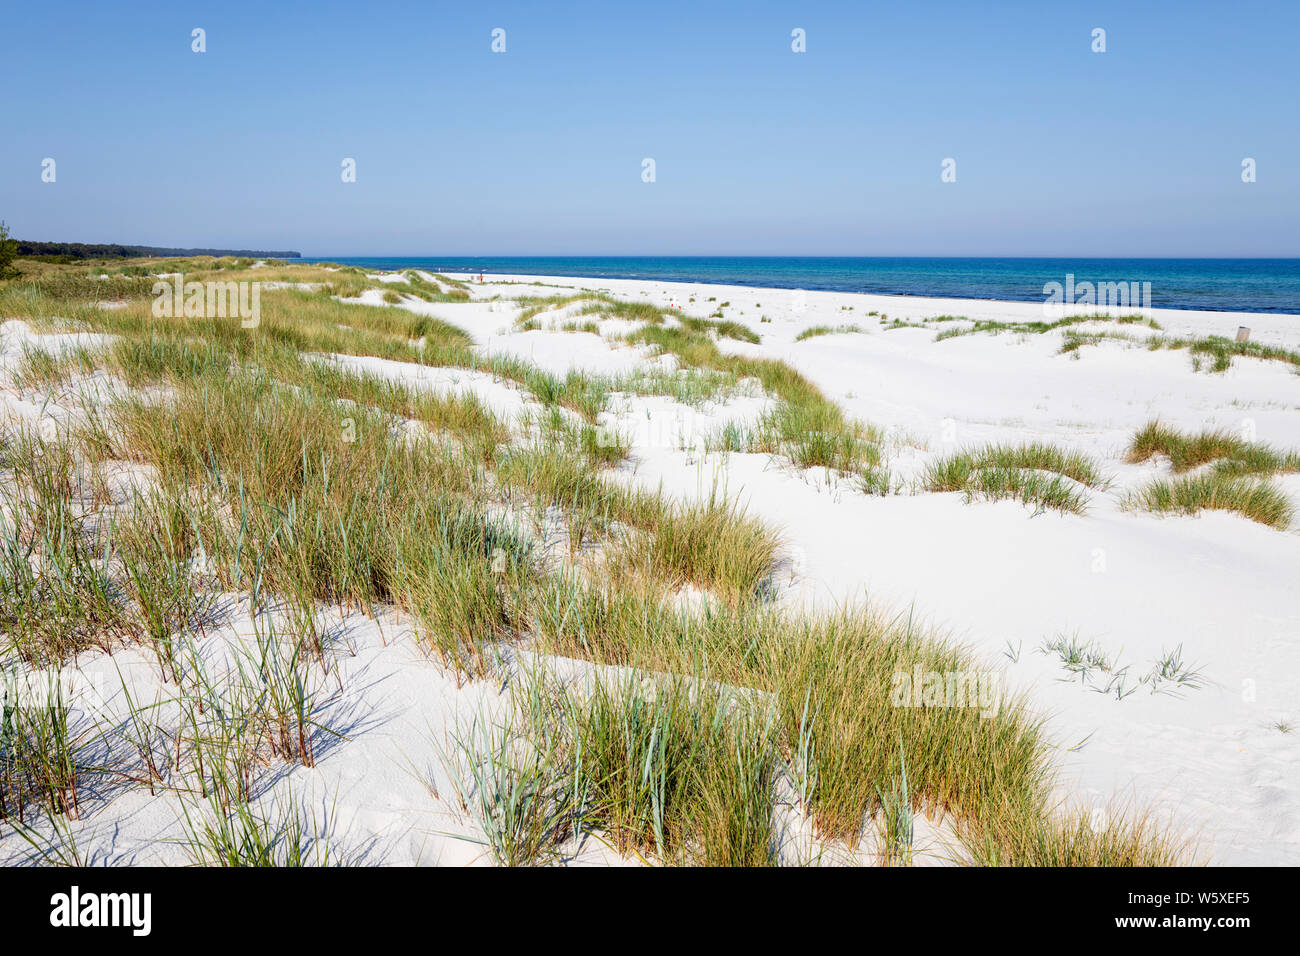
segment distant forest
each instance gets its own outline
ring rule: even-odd
[[[64,257],[71,259],[195,256],[230,256],[254,258],[272,258],[281,259],[300,258],[301,254],[296,251],[269,251],[198,248],[184,249],[129,245],[23,241],[18,239],[17,256]]]

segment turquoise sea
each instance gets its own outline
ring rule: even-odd
[[[1074,283],[1150,283],[1150,307],[1163,308],[1300,314],[1300,258],[1272,259],[933,258],[911,257],[581,257],[457,256],[381,257],[324,256],[305,257],[305,261],[331,261],[382,270],[417,268],[433,271],[478,272],[702,282],[788,289],[824,290],[938,297],[1045,301],[1044,285],[1074,277]]]

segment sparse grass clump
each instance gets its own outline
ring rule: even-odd
[[[194,865],[209,867],[259,867],[292,868],[330,865],[339,861],[330,841],[329,820],[319,821],[310,817],[310,812],[291,797],[265,801],[261,807],[248,802],[238,802],[229,807],[222,806],[219,800],[209,799],[207,806],[183,807],[186,851]]]
[[[881,464],[882,455],[879,443],[883,435],[876,429],[847,419],[837,406],[824,402],[803,404],[783,403],[759,421],[752,450],[786,455],[798,466],[803,468],[819,466],[847,473],[858,473]]]
[[[1212,463],[1218,471],[1234,474],[1273,474],[1300,471],[1300,452],[1285,452],[1276,450],[1265,444],[1248,441],[1225,430],[1204,430],[1191,436],[1157,421],[1151,421],[1135,434],[1125,458],[1131,463],[1142,463],[1158,455],[1168,456],[1174,473],[1184,472]]]
[[[930,464],[922,480],[923,488],[933,492],[965,491],[968,500],[979,497],[991,500],[1014,498],[1027,505],[1081,515],[1087,509],[1088,497],[1079,485],[1103,490],[1109,483],[1093,460],[1081,453],[1065,451],[1053,445],[1035,442],[1021,445],[995,445],[958,452]]]
[[[838,326],[820,325],[810,327],[803,330],[795,337],[795,342],[804,341],[811,338],[825,335],[862,333],[866,332],[860,326],[852,324]]]
[[[88,763],[86,742],[71,727],[71,708],[58,677],[42,681],[39,676],[25,680],[6,670],[0,680],[0,821],[24,822],[33,810],[38,808],[50,816],[78,817],[81,782],[93,769]]]
[[[1060,475],[1049,475],[1039,472],[1015,468],[987,467],[975,470],[965,489],[967,499],[980,498],[995,500],[1010,498],[1018,500],[1023,504],[1040,510],[1049,509],[1063,513],[1084,514],[1088,505],[1088,498],[1078,487]]]
[[[671,590],[691,583],[733,600],[752,599],[760,594],[776,564],[779,542],[777,535],[759,521],[745,516],[735,507],[713,498],[704,502],[666,507],[652,533],[632,536],[625,544],[619,557],[620,571],[635,579],[661,579]]]
[[[69,384],[74,377],[89,375],[104,365],[104,349],[81,346],[54,352],[24,343],[22,354],[13,373],[15,384],[22,390],[41,390]]]
[[[1153,319],[1140,315],[1117,315],[1105,313],[1071,315],[1054,321],[1042,321],[1006,322],[994,320],[975,320],[970,327],[945,329],[936,336],[936,341],[976,334],[999,334],[1008,332],[1018,334],[1042,334],[1064,328],[1069,332],[1069,326],[1090,322],[1111,323],[1123,325],[1140,325],[1157,331],[1162,327]],[[945,321],[965,318],[944,316],[930,321]]]
[[[720,371],[741,378],[756,378],[765,390],[778,397],[778,406],[758,423],[737,449],[787,456],[800,468],[819,466],[850,474],[874,473],[882,463],[881,432],[874,426],[848,418],[839,407],[827,399],[813,384],[783,362],[722,354],[707,336],[682,326],[675,328],[643,328],[629,335],[628,340],[646,344],[676,356],[682,364],[694,368]]]
[[[1212,471],[1205,473],[1153,482],[1133,493],[1128,500],[1129,507],[1152,512],[1194,515],[1204,510],[1221,510],[1234,512],[1254,521],[1282,530],[1290,527],[1295,511],[1294,506],[1283,492],[1270,482],[1225,471]]]
[[[998,811],[999,824],[977,838],[965,841],[975,866],[1086,867],[1166,867],[1186,864],[1190,850],[1148,814],[1113,811],[1107,808],[1062,810],[1046,817],[1028,808],[1011,804]]]
[[[1300,352],[1258,342],[1247,341],[1241,342],[1221,336],[1210,336],[1197,339],[1160,339],[1160,347],[1177,349],[1186,348],[1192,355],[1195,368],[1200,368],[1201,359],[1209,359],[1209,371],[1220,373],[1225,372],[1232,366],[1233,358],[1239,356],[1287,363],[1300,370]]]
[[[480,713],[466,730],[455,733],[450,751],[443,753],[442,760],[462,809],[471,814],[483,833],[483,839],[494,862],[502,866],[529,866],[552,862],[558,854],[558,845],[573,833],[582,811],[582,794],[571,771],[568,745],[547,721],[550,702],[536,693],[526,714],[532,720],[521,729],[512,723],[497,724]]]
[[[469,732],[456,736],[454,755],[445,759],[462,806],[480,823],[490,855],[501,865],[530,865],[553,861],[563,840],[593,832],[620,852],[669,864],[729,866],[771,865],[775,847],[773,816],[778,753],[772,723],[751,695],[678,676],[645,677],[596,675],[589,687],[567,686],[543,674],[528,675],[513,697],[514,716],[496,725],[478,717]],[[463,767],[468,769],[469,785],[459,783]]]
[[[1151,352],[1164,349],[1189,351],[1194,370],[1224,373],[1231,368],[1236,357],[1243,357],[1288,364],[1300,372],[1300,351],[1253,341],[1241,342],[1221,336],[1183,337],[1155,335],[1140,339],[1122,332],[1112,331],[1085,333],[1067,329],[1060,352],[1076,352],[1085,345],[1095,345],[1107,340],[1139,342]],[[1158,329],[1157,325],[1144,323]]]
[[[773,847],[773,815],[776,750],[772,726],[750,703],[716,687],[672,677],[622,682],[611,689],[600,682],[586,699],[570,699],[567,715],[575,752],[584,755],[583,818],[610,833],[619,849],[652,852],[664,861],[720,866],[770,865]]]
[[[1067,329],[1063,335],[1058,354],[1069,355],[1073,358],[1078,359],[1084,346],[1097,345],[1104,341],[1138,342],[1142,341],[1132,335],[1124,332],[1108,331],[1094,332],[1083,332],[1073,329]]]
[[[64,438],[48,440],[26,431],[3,436],[3,464],[13,477],[0,488],[0,631],[4,638],[3,650],[13,650],[28,662],[52,664],[89,647],[108,648],[125,636],[129,629],[127,604],[111,573],[109,531],[94,520],[95,511],[103,504],[105,490],[95,471],[77,457],[71,444]]]
[[[758,334],[739,322],[731,321],[717,321],[692,317],[684,315],[677,315],[678,320],[682,327],[698,332],[713,332],[722,338],[728,338],[753,344],[760,344],[761,338]]]

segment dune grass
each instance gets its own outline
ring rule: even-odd
[[[1035,442],[1018,445],[994,445],[960,451],[931,463],[921,479],[922,488],[934,492],[964,491],[968,501],[977,498],[992,500],[1012,498],[1030,506],[1055,510],[1065,513],[1084,514],[1088,505],[1088,496],[1080,486],[1104,491],[1110,484],[1094,461],[1082,453],[1067,451],[1046,443]]]
[[[403,273],[409,284],[401,290],[425,302],[447,302],[452,303],[467,302],[471,300],[471,294],[464,283],[456,282],[444,276],[436,276],[432,282],[428,280],[417,270],[408,270]]]
[[[1104,341],[1112,341],[1135,342],[1145,345],[1146,341],[1138,338],[1128,333],[1111,331],[1093,332],[1083,332],[1073,329],[1067,329],[1063,335],[1058,354],[1069,355],[1079,359],[1083,346],[1097,345]]]
[[[758,344],[762,341],[760,335],[739,322],[727,320],[704,319],[678,314],[677,319],[682,327],[694,332],[714,332],[718,337],[732,339],[752,344]]]
[[[473,486],[482,454],[455,444],[400,443],[383,415],[372,407],[340,405],[332,394],[301,388],[292,390],[251,374],[225,378],[209,374],[191,381],[169,406],[125,401],[112,412],[119,436],[115,455],[155,466],[162,486],[183,502],[188,488],[200,488],[207,499],[222,503],[229,517],[223,520],[215,510],[187,504],[184,509],[207,558],[217,563],[227,587],[250,590],[256,578],[266,589],[344,606],[367,607],[383,601],[407,608],[443,654],[456,656],[452,649],[500,634],[505,609],[488,566],[493,549],[503,546],[512,557],[511,568],[527,560],[525,546],[494,526],[464,495]],[[463,427],[461,401],[442,402],[451,428]],[[471,404],[471,431],[494,424]],[[433,399],[422,402],[427,420],[437,425]]]
[[[30,662],[52,664],[89,647],[110,648],[130,630],[127,610],[108,568],[106,530],[91,519],[104,502],[104,489],[96,474],[78,458],[71,443],[62,436],[48,440],[27,430],[3,435],[3,465],[13,476],[0,493],[0,625],[5,639],[4,651],[11,649]]]
[[[1166,828],[1148,812],[1116,810],[1059,809],[1045,821],[1034,809],[1010,804],[1000,811],[1000,824],[966,843],[973,864],[980,866],[1087,867],[1163,867],[1184,865],[1193,851],[1187,843],[1171,839]]]
[[[988,500],[1015,499],[1026,505],[1040,510],[1049,509],[1063,513],[1082,514],[1086,512],[1089,501],[1088,496],[1060,475],[1051,475],[1019,468],[985,467],[975,470],[964,489],[968,500],[979,498]]]
[[[1056,816],[1051,799],[1049,747],[1041,726],[1020,701],[999,691],[987,698],[988,707],[898,706],[891,694],[899,675],[920,672],[971,676],[974,666],[964,654],[916,628],[911,621],[885,619],[857,609],[811,618],[753,605],[714,610],[703,618],[667,607],[650,595],[563,578],[552,583],[537,605],[537,628],[548,650],[651,672],[684,673],[761,693],[771,708],[781,761],[821,834],[856,844],[899,779],[899,741],[904,750],[911,806],[918,810],[953,813],[963,842],[974,853],[997,846],[999,864],[1034,865],[1045,848],[1063,856],[1074,837]],[[1144,854],[1148,834],[1116,824],[1110,846],[1124,846],[1135,861],[1172,862],[1177,852]],[[1077,852],[1081,860],[1107,845],[1091,842]]]
[[[563,323],[557,327],[558,331],[593,334],[599,335],[600,331],[599,325],[595,321],[575,322]]]
[[[541,297],[523,297],[515,301],[522,308],[515,321],[516,329],[536,329],[541,327],[536,320],[545,313],[560,310],[579,303],[585,303],[578,313],[581,316],[596,316],[659,327],[671,322],[674,328],[706,336],[710,334],[755,344],[760,343],[760,336],[743,324],[733,321],[700,318],[688,315],[675,309],[641,301],[630,301],[617,299],[607,294],[583,291],[578,293]],[[569,323],[582,330],[596,331],[599,327],[594,323]]]
[[[455,736],[455,752],[445,761],[454,781],[469,776],[472,786],[456,784],[461,803],[479,822],[494,860],[502,865],[532,865],[554,861],[560,843],[581,833],[594,833],[622,854],[672,864],[723,866],[770,865],[775,847],[773,786],[778,757],[770,720],[744,696],[677,676],[599,680],[588,689],[569,686],[543,674],[530,674],[514,689],[514,718],[497,725],[477,717],[469,729]]]
[[[1185,433],[1153,419],[1135,433],[1125,457],[1131,463],[1143,463],[1159,455],[1169,458],[1175,477],[1171,479],[1153,481],[1132,493],[1126,501],[1131,508],[1159,513],[1194,514],[1204,510],[1227,510],[1282,531],[1290,527],[1296,510],[1285,493],[1266,478],[1279,474],[1300,472],[1300,453],[1275,449],[1267,444],[1248,441],[1224,429]]]
[[[1113,323],[1121,325],[1141,325],[1158,331],[1161,327],[1154,319],[1139,315],[1113,315],[1105,313],[1071,315],[1054,321],[1040,321],[1006,322],[994,320],[975,320],[969,328],[951,328],[938,332],[936,341],[978,334],[999,334],[1006,333],[1038,335],[1079,324],[1092,322]]]
[[[847,324],[838,326],[818,325],[807,328],[799,332],[795,338],[796,342],[804,341],[810,338],[827,335],[852,334],[866,332],[860,326],[853,324]]]
[[[1217,471],[1234,474],[1266,475],[1300,472],[1300,452],[1277,450],[1266,444],[1248,441],[1226,430],[1204,430],[1195,434],[1187,434],[1155,420],[1148,423],[1134,435],[1125,458],[1130,463],[1143,463],[1158,455],[1168,456],[1174,473],[1181,473],[1212,463]]]
[[[861,473],[882,463],[883,458],[880,443],[884,435],[874,427],[848,419],[834,404],[823,402],[783,403],[759,420],[751,446],[752,450],[774,454],[785,454],[798,466],[803,468],[819,466],[847,473]]]
[[[1178,336],[1154,335],[1141,339],[1121,332],[1109,331],[1085,333],[1067,329],[1060,352],[1065,353],[1077,353],[1083,346],[1099,344],[1103,341],[1114,340],[1139,343],[1148,350],[1185,350],[1190,354],[1193,370],[1223,373],[1232,368],[1235,358],[1242,357],[1287,364],[1300,373],[1300,351],[1253,341],[1240,342],[1223,336],[1182,337]]]
[[[574,752],[583,756],[579,787],[584,797],[583,820],[611,834],[618,850],[656,854],[661,860],[719,866],[767,865],[771,861],[776,748],[770,722],[719,688],[689,684],[682,676],[663,680],[625,681],[610,689],[600,682],[586,699],[568,699],[565,714]]]
[[[70,706],[58,680],[31,689],[38,692],[40,701],[15,699],[9,692],[26,689],[7,679],[2,687],[6,692],[0,705],[0,821],[14,820],[22,825],[36,808],[51,816],[78,817],[81,779],[93,770],[87,756],[87,741],[71,729]]]
[[[1279,530],[1288,530],[1296,513],[1294,506],[1284,492],[1268,481],[1228,472],[1211,471],[1168,480],[1157,480],[1135,491],[1128,499],[1130,507],[1151,512],[1194,515],[1204,510],[1218,510],[1229,511]]]
[[[877,427],[850,418],[805,378],[784,362],[723,354],[707,336],[684,327],[668,328],[646,327],[629,334],[628,339],[676,356],[684,366],[758,380],[764,390],[778,398],[777,406],[760,420],[755,428],[736,435],[733,450],[752,451],[787,457],[800,468],[819,466],[858,476],[876,476],[883,462],[882,433]]]
[[[269,801],[269,807],[258,807],[248,802],[238,802],[227,811],[219,807],[203,806],[192,808],[184,803],[185,851],[194,865],[208,867],[261,867],[292,868],[329,865],[337,861],[328,834],[315,820],[303,820],[309,814],[291,797],[278,801]]]
[[[1187,349],[1193,357],[1194,367],[1200,369],[1200,362],[1208,360],[1210,372],[1222,373],[1231,368],[1235,357],[1243,357],[1287,363],[1300,372],[1300,351],[1293,350],[1254,341],[1241,342],[1221,336],[1207,336],[1196,338],[1163,338],[1158,340],[1159,347],[1173,349]]]
[[[646,302],[620,300],[606,294],[584,290],[579,292],[549,296],[524,296],[514,300],[521,310],[515,321],[517,326],[530,322],[546,312],[562,310],[569,306],[584,303],[578,311],[579,316],[597,316],[653,325],[662,325],[666,317],[677,319],[682,316],[676,310]]]
[[[586,301],[589,297],[585,292],[566,295],[520,297],[513,301],[522,309],[515,319],[516,328],[527,325],[544,312],[559,310],[575,303]]]
[[[759,596],[774,570],[779,550],[779,538],[772,530],[714,496],[700,503],[664,505],[651,534],[628,536],[613,559],[611,570],[616,579],[626,577],[629,582],[660,581],[669,589],[695,585],[732,600],[754,599]]]
[[[1083,833],[1051,803],[1051,743],[1023,701],[998,692],[975,701],[916,704],[893,694],[901,674],[975,675],[975,659],[909,620],[884,618],[858,605],[815,616],[780,608],[770,600],[780,535],[721,496],[686,502],[636,488],[609,473],[628,447],[593,427],[619,380],[575,374],[560,378],[519,360],[481,357],[455,325],[408,312],[339,302],[319,292],[268,291],[256,330],[214,319],[154,320],[141,287],[122,288],[128,306],[110,313],[92,307],[100,288],[49,280],[16,293],[0,288],[0,301],[118,337],[102,357],[108,371],[141,390],[103,403],[56,440],[14,432],[1,445],[9,481],[0,526],[0,617],[6,641],[25,661],[64,662],[83,649],[130,642],[151,650],[161,672],[180,681],[174,767],[153,766],[146,726],[122,778],[199,795],[186,833],[194,859],[207,863],[291,865],[308,859],[314,841],[294,814],[255,806],[258,778],[268,763],[314,765],[328,746],[319,682],[307,679],[325,656],[320,607],[400,612],[426,650],[462,680],[499,679],[506,644],[632,669],[627,680],[586,690],[540,685],[517,702],[521,725],[471,734],[458,749],[473,769],[461,795],[499,862],[545,862],[576,832],[602,833],[617,849],[667,863],[759,865],[775,861],[777,780],[789,782],[820,837],[856,846],[884,814],[896,849],[913,810],[944,814],[977,862],[1174,862],[1180,851],[1163,833],[1122,819],[1099,835]],[[778,402],[752,441],[799,464],[876,477],[882,465],[879,431],[850,418],[786,363],[722,353],[720,324],[669,323],[660,309],[628,338],[672,354],[691,371],[675,387],[705,391],[753,379]],[[435,395],[352,372],[321,357],[338,354],[480,370],[519,383],[544,406],[534,419],[506,423],[470,397]],[[1023,494],[1030,475],[1103,487],[1094,465],[1051,448],[988,450],[965,465],[965,488]],[[224,679],[205,670],[191,642],[216,591],[247,595],[257,631]],[[58,768],[28,759],[29,775],[3,792],[12,803],[66,813],[80,787]],[[112,507],[99,468],[127,462],[151,478],[150,491]],[[559,521],[571,540],[569,557],[541,550],[536,533]],[[645,306],[596,301],[606,312],[645,315]],[[34,358],[28,375],[53,375]]]
[[[70,384],[74,378],[91,374],[104,364],[104,348],[80,346],[56,351],[47,350],[24,343],[21,357],[13,373],[15,385],[22,390],[45,390]]]
[[[560,857],[559,846],[577,831],[584,800],[574,771],[580,767],[566,746],[567,742],[544,722],[552,709],[549,695],[539,695],[529,715],[538,731],[530,736],[512,722],[498,723],[483,714],[476,714],[468,727],[454,731],[449,747],[441,748],[440,757],[462,810],[477,823],[490,858],[499,866],[533,866],[553,863]]]

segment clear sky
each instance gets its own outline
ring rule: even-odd
[[[0,216],[24,239],[297,250],[309,255],[541,255],[548,254],[1300,256],[1300,1],[1181,0],[968,2],[607,2],[177,2],[6,2],[0,27]],[[342,159],[356,159],[356,183],[341,182]],[[940,182],[943,159],[955,158],[957,182]],[[207,53],[192,53],[192,29],[205,29]],[[493,28],[505,29],[506,52],[491,52]],[[1242,183],[1241,163],[1256,160],[1257,182]],[[794,28],[806,31],[806,53],[791,52]],[[56,161],[56,182],[42,182],[42,160]],[[642,182],[642,159],[654,158],[656,181]],[[1106,53],[1091,51],[1097,27],[1106,29]]]

